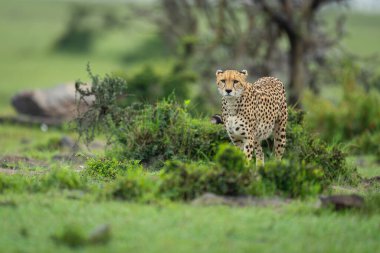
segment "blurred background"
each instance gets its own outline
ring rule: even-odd
[[[90,64],[92,72],[101,76],[105,74],[121,77],[127,81],[128,103],[136,102],[153,103],[174,92],[179,100],[191,100],[192,107],[198,114],[209,115],[220,112],[218,95],[214,80],[216,69],[247,69],[251,83],[261,76],[273,75],[283,80],[287,88],[288,101],[291,105],[307,110],[306,123],[328,141],[340,141],[360,138],[361,143],[372,139],[375,134],[379,140],[380,119],[379,110],[380,68],[378,56],[380,52],[380,2],[373,0],[360,1],[324,0],[291,0],[283,1],[241,0],[237,1],[217,0],[117,0],[103,1],[99,0],[11,1],[0,0],[0,116],[12,117],[19,112],[32,115],[28,102],[16,102],[15,95],[21,92],[23,100],[31,94],[25,91],[43,88],[51,88],[46,92],[34,97],[45,96],[53,98],[53,102],[44,99],[42,103],[60,103],[53,94],[58,84],[73,84],[75,80],[89,81],[86,64]],[[1,140],[5,144],[1,152],[15,151],[14,138],[21,138],[26,131],[2,124],[0,131]]]

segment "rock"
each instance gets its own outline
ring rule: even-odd
[[[325,196],[321,196],[320,198],[322,205],[322,207],[333,207],[336,211],[347,209],[355,208],[359,208],[363,206],[364,204],[364,198],[356,194],[352,194],[348,195],[339,195]]]
[[[64,121],[72,119],[76,117],[77,113],[76,95],[74,83],[68,83],[45,89],[40,89],[29,91],[24,91],[17,94],[12,98],[12,104],[18,113],[29,116],[60,120]],[[80,108],[81,112],[87,110],[88,106],[84,103],[82,103]],[[94,101],[94,97],[90,97],[86,102],[90,104]]]
[[[111,238],[111,228],[109,224],[104,224],[97,227],[90,233],[88,241],[92,244],[105,244],[109,242]]]
[[[264,207],[268,206],[277,207],[285,204],[290,202],[290,199],[272,198],[260,198],[249,196],[222,196],[211,193],[206,193],[192,201],[192,204],[197,205],[206,205],[204,206],[213,205],[217,205],[240,206],[260,206]]]
[[[74,152],[78,150],[79,148],[77,144],[71,137],[67,136],[63,136],[60,140],[59,145],[63,148],[67,148],[73,151]]]

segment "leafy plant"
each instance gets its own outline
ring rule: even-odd
[[[120,175],[124,175],[130,170],[136,169],[136,168],[140,169],[142,165],[139,165],[139,161],[123,160],[122,161],[115,158],[99,158],[101,159],[92,158],[87,161],[86,166],[84,173],[94,178],[101,179],[114,179]]]
[[[150,175],[149,175],[140,168],[135,168],[137,169],[129,170],[125,175],[117,177],[114,181],[109,183],[106,187],[106,191],[107,195],[114,199],[125,200],[129,200],[150,199],[150,193],[154,194],[154,190],[156,183]]]
[[[96,134],[100,132],[104,133],[110,139],[113,135],[113,129],[124,122],[126,115],[123,107],[119,106],[119,98],[125,95],[126,89],[126,83],[123,79],[106,75],[103,79],[98,76],[92,74],[89,64],[87,67],[87,71],[91,79],[91,84],[87,84],[79,81],[77,81],[75,85],[77,94],[79,95],[78,102],[78,116],[76,122],[77,129],[79,136],[85,138],[86,143],[92,142]],[[88,105],[88,108],[83,112],[82,105]]]
[[[373,134],[380,131],[380,93],[374,88],[366,92],[355,80],[355,72],[348,68],[341,76],[342,98],[338,101],[332,101],[310,94],[306,94],[305,101],[305,107],[308,112],[307,117],[307,128],[314,132],[318,132],[323,139],[328,142],[335,141],[350,141],[355,137],[365,134]]]
[[[227,135],[223,127],[211,124],[208,119],[202,118],[195,118],[188,112],[187,103],[181,104],[175,101],[175,97],[170,97],[153,106],[147,105],[143,108],[129,124],[115,132],[119,144],[115,150],[115,155],[120,158],[141,160],[144,164],[151,165],[158,167],[166,160],[175,158],[196,160],[203,159],[209,159],[215,155],[216,147],[220,142],[228,141]]]
[[[309,164],[314,164],[319,166],[323,169],[324,180],[333,181],[338,179],[342,179],[348,182],[354,183],[359,176],[355,168],[350,168],[346,162],[346,155],[338,144],[328,144],[324,141],[320,139],[315,135],[312,135],[303,125],[303,112],[289,109],[289,120],[287,128],[287,141],[285,154],[285,158],[292,160],[296,160],[303,161]]]
[[[288,160],[284,160],[280,162],[269,162],[257,169],[257,171],[260,176],[260,179],[250,185],[249,193],[255,195],[266,195],[275,194],[284,195],[288,197],[304,197],[310,195],[315,195],[319,193],[323,190],[323,186],[325,186],[324,176],[324,172],[322,168],[304,161]]]
[[[28,183],[27,179],[21,175],[8,175],[4,173],[0,173],[0,193],[3,193],[7,191],[18,192],[22,191],[27,187]]]
[[[40,183],[39,188],[48,190],[53,188],[58,189],[70,189],[68,190],[77,189],[83,189],[87,186],[86,185],[84,181],[85,179],[80,176],[78,172],[73,171],[72,169],[63,167],[64,168],[55,168],[50,172],[45,175],[40,179]]]
[[[206,192],[210,192],[222,195],[240,195],[245,193],[245,189],[252,181],[254,177],[250,171],[241,172],[225,170],[212,163],[185,163],[178,161],[168,161],[164,167],[161,179],[162,180],[159,191],[160,195],[175,200],[191,200]]]
[[[222,168],[229,171],[235,171],[239,172],[241,171],[245,171],[249,169],[247,165],[248,162],[243,152],[238,148],[232,145],[228,144],[223,144],[221,145],[220,145],[215,157],[215,162]]]

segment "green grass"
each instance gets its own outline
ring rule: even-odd
[[[200,207],[183,204],[145,205],[120,202],[94,202],[90,200],[72,200],[56,195],[52,196],[40,195],[27,196],[23,195],[12,198],[16,207],[0,205],[0,216],[7,218],[1,219],[0,230],[8,232],[0,234],[1,252],[48,252],[54,249],[55,252],[69,252],[70,248],[63,246],[57,247],[50,237],[60,232],[66,226],[80,227],[86,235],[98,225],[107,224],[111,225],[112,239],[108,245],[100,246],[87,246],[79,250],[82,252],[306,252],[341,252],[375,252],[380,246],[378,238],[380,215],[364,217],[358,214],[342,213],[332,213],[328,211],[316,212],[313,202],[295,203],[290,206],[275,209],[262,207],[234,208],[222,206]],[[2,203],[10,198],[0,197]]]
[[[0,155],[9,154],[20,154],[36,145],[46,142],[51,138],[58,138],[63,136],[64,134],[62,130],[51,128],[47,132],[43,132],[40,128],[36,127],[15,126],[15,125],[2,124],[0,127],[0,137],[2,145],[0,145]]]

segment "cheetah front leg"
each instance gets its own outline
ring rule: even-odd
[[[255,152],[256,160],[256,166],[263,166],[264,164],[264,153],[261,144],[261,142],[257,140],[253,140],[253,147]]]
[[[250,139],[245,139],[242,144],[242,149],[248,160],[251,160],[252,159],[253,147],[253,143],[252,139],[248,138]]]
[[[262,149],[261,142],[253,138],[249,138],[244,140],[243,150],[248,160],[251,160],[252,158],[253,152],[255,152],[256,160],[256,166],[263,166],[264,164],[264,154]]]

